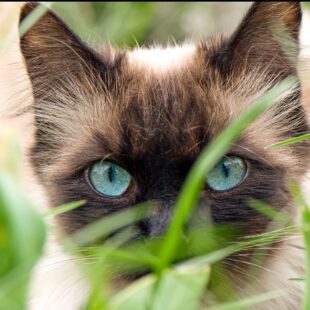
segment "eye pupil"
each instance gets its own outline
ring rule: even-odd
[[[100,194],[104,196],[113,197],[118,197],[124,194],[129,187],[132,178],[130,174],[126,170],[119,166],[114,163],[107,161],[101,161],[96,163],[89,169],[88,176],[88,180],[93,190]]]
[[[227,178],[229,177],[230,171],[230,170],[227,163],[225,162],[223,162],[222,165],[222,169],[223,175]]]
[[[109,167],[108,170],[108,177],[110,182],[113,183],[115,179],[115,170],[111,167]]]
[[[246,177],[247,167],[245,163],[241,158],[234,156],[225,156],[208,174],[206,178],[206,182],[212,190],[223,192],[238,186]]]

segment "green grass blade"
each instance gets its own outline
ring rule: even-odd
[[[129,209],[123,210],[114,214],[107,216],[93,223],[86,226],[75,233],[73,235],[70,239],[71,240],[76,244],[80,246],[89,245],[97,241],[101,238],[103,238],[121,228],[123,228],[134,223],[143,219],[148,215],[149,211],[149,207],[145,204],[141,204]],[[72,241],[69,241],[70,245]]]
[[[297,202],[301,210],[302,227],[302,231],[304,238],[305,243],[306,259],[306,277],[305,275],[306,280],[305,282],[306,286],[304,299],[303,304],[303,309],[307,310],[310,309],[310,253],[310,210],[304,197],[299,186],[294,182],[291,186],[291,192],[295,201]]]
[[[210,271],[210,267],[206,264],[204,267],[190,266],[184,266],[165,271],[158,287],[156,287],[156,278],[153,274],[146,276],[135,282],[112,298],[111,303],[111,310],[143,310],[147,309],[158,310],[164,309],[175,310],[184,309],[189,310],[193,310],[197,309],[201,298],[209,279]]]
[[[290,278],[287,280],[291,281],[300,282],[304,282],[307,280],[304,278]]]
[[[161,257],[161,264],[158,271],[162,270],[168,266],[172,260],[178,245],[182,231],[183,226],[191,211],[199,197],[204,178],[208,172],[212,169],[214,165],[225,153],[229,148],[231,144],[248,125],[260,115],[278,99],[278,97],[296,85],[296,79],[288,79],[283,81],[274,87],[258,100],[246,111],[242,114],[217,136],[204,150],[196,161],[184,183],[176,204],[176,210],[163,243],[160,255]]]
[[[310,210],[303,196],[299,187],[295,184],[294,183],[291,190],[295,200],[299,205],[301,209],[302,227],[303,236],[304,236],[306,255],[306,280],[305,282],[306,286],[304,300],[303,305],[303,309],[307,310],[310,309],[310,253]]]
[[[274,291],[263,294],[252,296],[254,297],[245,298],[239,301],[231,302],[229,303],[216,306],[209,307],[204,310],[233,310],[250,309],[252,308],[248,308],[258,304],[280,297],[284,295],[284,291],[282,290],[277,290],[279,291]]]
[[[308,133],[300,136],[285,140],[278,142],[274,144],[272,144],[264,148],[269,148],[273,147],[273,148],[286,146],[287,145],[294,144],[305,140],[310,139],[310,133]]]
[[[305,247],[300,245],[290,244],[289,243],[290,246],[296,248],[296,249],[305,250]]]
[[[201,265],[209,264],[211,265],[222,260],[230,255],[241,251],[245,249],[249,249],[255,247],[269,244],[274,241],[288,236],[293,233],[297,233],[297,229],[295,226],[291,226],[283,230],[283,229],[272,231],[262,234],[258,236],[254,236],[242,241],[229,245],[218,250],[216,250],[208,254],[194,257],[183,262],[179,265]]]
[[[40,4],[33,10],[31,14],[30,14],[24,19],[20,25],[19,29],[19,33],[20,37],[24,36],[29,29],[46,13],[51,6],[52,4],[52,2],[45,2],[44,5]]]
[[[44,216],[42,217],[46,217],[46,218],[50,217],[54,217],[63,213],[68,212],[77,208],[85,204],[87,202],[83,200],[84,201],[79,201],[73,202],[66,204],[63,205],[48,211],[42,215]]]
[[[274,209],[269,205],[261,201],[257,200],[251,200],[249,204],[251,208],[255,209],[258,212],[268,217],[274,221],[284,225],[292,224],[291,221],[291,220],[288,215],[284,214]]]

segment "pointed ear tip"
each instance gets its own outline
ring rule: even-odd
[[[256,1],[250,8],[248,12],[248,17],[247,15],[248,20],[253,19],[253,16],[256,16],[256,20],[261,24],[266,21],[273,19],[276,21],[280,20],[286,25],[288,29],[293,35],[295,38],[299,30],[302,19],[302,7],[300,1],[290,1],[284,2],[277,1],[279,2],[273,1],[267,2]]]
[[[253,7],[254,7],[259,10],[261,10],[261,9],[267,13],[271,11],[276,11],[288,14],[290,14],[293,12],[295,12],[297,16],[301,15],[302,7],[301,8],[301,3],[300,1],[274,2],[273,1],[267,2],[269,1],[264,2],[260,1],[257,1],[253,3]]]
[[[292,10],[294,10],[297,20],[300,22],[302,17],[302,9],[300,1],[294,1],[290,2],[286,2],[291,5]]]

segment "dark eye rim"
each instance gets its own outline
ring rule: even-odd
[[[213,193],[225,193],[233,191],[240,187],[246,180],[248,177],[250,168],[250,164],[248,160],[241,157],[237,155],[233,154],[228,154],[226,155],[225,155],[221,158],[230,157],[237,157],[241,159],[245,165],[246,171],[246,172],[242,180],[234,186],[232,188],[224,190],[216,190],[211,187],[206,181],[205,184],[208,190]]]
[[[128,194],[132,189],[134,185],[134,180],[131,174],[125,169],[124,168],[113,161],[109,160],[101,160],[93,162],[90,166],[89,165],[86,169],[84,173],[85,178],[88,186],[90,187],[92,191],[101,197],[115,200],[123,198],[123,197],[128,195]],[[114,196],[106,195],[100,192],[95,188],[90,179],[90,175],[91,169],[96,163],[100,163],[101,162],[108,162],[118,166],[125,170],[130,176],[131,177],[130,182],[125,192],[118,196]]]

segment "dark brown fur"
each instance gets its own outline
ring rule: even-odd
[[[159,74],[142,66],[134,66],[128,59],[128,51],[118,50],[108,47],[100,54],[87,47],[50,11],[21,39],[21,47],[34,90],[36,123],[36,142],[31,154],[33,165],[40,181],[47,187],[51,207],[72,201],[86,200],[87,204],[60,217],[61,228],[70,233],[105,215],[134,205],[141,202],[155,201],[157,213],[146,221],[138,224],[141,235],[151,236],[163,234],[171,217],[178,192],[193,163],[204,147],[252,102],[261,93],[286,77],[297,75],[298,34],[301,17],[299,4],[292,2],[282,3],[256,3],[250,10],[240,26],[231,38],[198,44],[195,52],[190,60],[176,69]],[[241,185],[224,193],[214,192],[206,186],[201,193],[200,208],[210,208],[214,223],[229,223],[242,228],[245,236],[264,232],[270,220],[248,206],[249,200],[253,198],[261,200],[280,210],[293,203],[288,189],[289,180],[300,180],[308,167],[309,143],[305,142],[284,148],[280,151],[263,147],[280,140],[306,133],[309,129],[300,100],[300,88],[246,129],[228,152],[246,159],[250,174]],[[119,164],[131,173],[135,181],[129,191],[119,199],[103,197],[94,192],[87,183],[85,172],[92,163],[102,159],[109,159]],[[22,12],[21,19],[28,15],[35,5],[27,4]],[[285,50],[278,42],[279,35],[285,35]],[[293,205],[290,214],[295,213]]]

